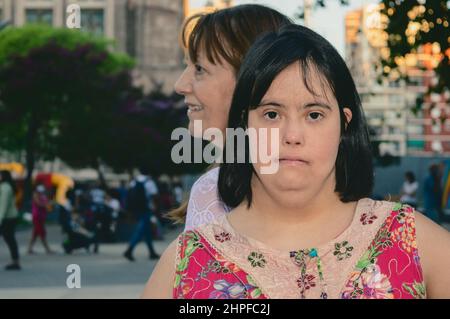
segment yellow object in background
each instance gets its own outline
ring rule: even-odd
[[[69,189],[74,187],[74,182],[70,177],[60,174],[52,173],[51,177],[51,181],[54,186],[56,186],[56,189],[55,200],[58,204],[62,205],[66,205],[67,201],[66,193]]]
[[[23,176],[25,172],[25,169],[23,165],[19,163],[13,162],[9,163],[0,163],[0,170],[6,170],[10,171],[14,173],[18,176]]]

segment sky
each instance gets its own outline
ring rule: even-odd
[[[340,5],[338,0],[327,0],[327,8],[319,8],[312,13],[312,29],[319,33],[334,45],[339,52],[344,58],[345,54],[345,27],[344,22],[345,14],[349,11],[360,8],[366,4],[376,3],[379,1],[371,0],[349,0],[350,4],[349,6],[344,6]],[[292,18],[294,17],[296,12],[298,12],[298,7],[303,4],[303,0],[235,0],[235,4],[253,3],[265,5],[273,8]],[[191,8],[197,8],[202,6],[208,1],[204,0],[190,0],[190,4]],[[302,22],[298,20],[295,22],[299,23]]]

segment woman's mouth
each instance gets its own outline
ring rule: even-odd
[[[204,107],[199,105],[192,105],[188,104],[187,107],[188,105],[188,112],[187,110],[188,115],[193,114],[197,112],[199,112],[204,110]]]
[[[285,158],[279,158],[279,162],[281,165],[296,166],[300,166],[307,165],[308,163],[308,162],[304,160],[299,158],[294,158],[289,157]]]

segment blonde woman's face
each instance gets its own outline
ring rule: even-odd
[[[278,159],[280,169],[274,174],[258,174],[258,178],[254,178],[252,182],[261,183],[268,192],[277,193],[285,198],[286,202],[298,200],[298,194],[303,194],[305,199],[310,198],[325,188],[334,190],[335,184],[335,166],[340,140],[340,113],[338,104],[332,92],[320,77],[315,68],[311,67],[308,82],[316,96],[310,92],[304,84],[302,71],[299,63],[294,63],[280,73],[274,80],[262,100],[259,107],[249,112],[248,127],[257,129],[264,128],[269,129],[273,128],[278,129],[279,137],[274,144],[270,144],[269,153],[276,154],[272,148],[277,147],[279,151]],[[344,107],[344,112],[349,123],[351,119],[351,110]],[[261,163],[257,162],[254,166],[256,172],[260,172]]]
[[[236,82],[234,71],[231,65],[225,61],[215,64],[209,62],[204,53],[200,52],[197,63],[194,63],[188,59],[186,68],[177,81],[175,85],[175,91],[185,97],[185,102],[188,107],[189,127],[191,134],[196,137],[202,137],[194,133],[194,121],[200,120],[202,124],[202,132],[209,128],[217,128],[224,132],[227,125],[229,109],[230,109],[232,97]]]

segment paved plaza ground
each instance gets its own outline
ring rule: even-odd
[[[35,243],[35,255],[27,255],[26,252],[31,230],[22,230],[17,233],[20,248],[22,271],[4,271],[3,266],[10,261],[9,253],[4,241],[0,238],[0,298],[138,298],[143,290],[145,284],[157,261],[148,259],[148,253],[146,245],[142,242],[135,249],[136,262],[129,262],[122,255],[126,248],[127,243],[101,244],[99,254],[88,253],[84,250],[79,250],[69,255],[64,254],[61,245],[62,238],[60,227],[54,225],[47,227],[49,243],[52,249],[57,252],[53,255],[46,255],[40,242]],[[69,289],[66,284],[67,279],[70,274],[66,270],[69,264],[76,264],[80,266],[81,272],[81,288],[75,288]],[[167,233],[163,240],[155,241],[155,247],[158,253],[162,253],[167,246],[182,231],[181,227]]]

